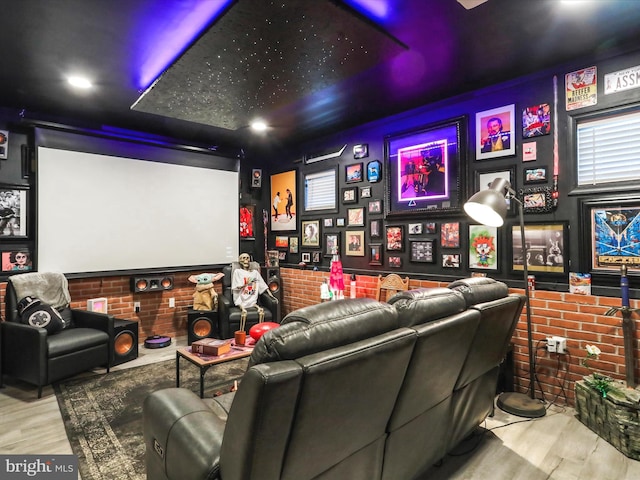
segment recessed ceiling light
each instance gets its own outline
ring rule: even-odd
[[[254,121],[251,125],[252,130],[253,130],[257,132],[262,132],[266,130],[267,128],[267,124],[262,121]]]
[[[92,87],[93,86],[91,82],[86,78],[85,77],[73,76],[69,76],[68,79],[69,84],[75,87],[80,88],[87,89]]]

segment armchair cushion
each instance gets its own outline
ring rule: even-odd
[[[46,330],[49,335],[57,333],[64,328],[64,320],[58,311],[47,304],[43,303],[40,299],[30,296],[26,296],[18,302],[18,311],[21,317],[21,322],[36,328],[42,328]]]

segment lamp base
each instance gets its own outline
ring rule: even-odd
[[[497,400],[497,406],[502,410],[506,412],[520,417],[529,418],[538,418],[546,415],[546,410],[543,404],[537,400],[531,398],[525,394],[513,392],[505,392],[500,395]]]

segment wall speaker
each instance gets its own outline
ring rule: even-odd
[[[281,321],[282,297],[283,299],[282,290],[282,282],[280,274],[280,267],[263,267],[262,272],[265,280],[273,296],[278,300],[278,304],[277,319],[272,320],[278,323]]]
[[[218,319],[218,311],[198,310],[188,309],[188,345],[191,345],[195,341],[206,338],[219,338]]]
[[[253,188],[259,188],[261,187],[262,179],[262,170],[260,169],[252,169],[252,173],[251,186]]]
[[[173,289],[174,283],[174,277],[171,275],[145,276],[139,276],[131,277],[131,289],[134,293],[167,290]]]
[[[118,365],[132,360],[138,358],[138,322],[128,320],[114,319],[113,354],[113,358],[110,366]]]

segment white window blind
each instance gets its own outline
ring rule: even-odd
[[[580,121],[577,125],[577,178],[579,186],[597,185],[608,183],[636,180],[640,179],[640,111],[632,112],[593,120]]]
[[[309,174],[305,176],[305,211],[311,211],[334,209],[336,206],[336,174],[335,169],[330,169],[325,171]]]

